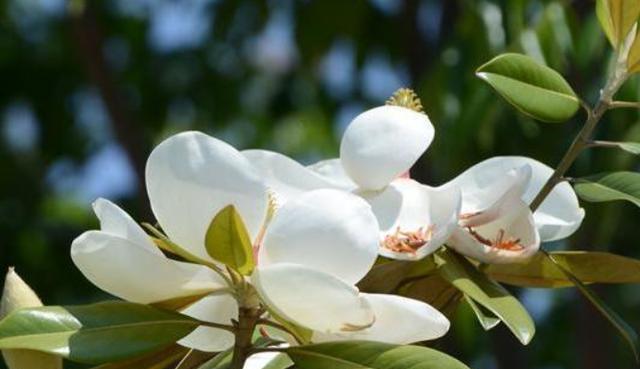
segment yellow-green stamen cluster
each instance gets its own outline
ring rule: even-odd
[[[412,89],[406,88],[401,88],[394,92],[394,93],[386,102],[387,105],[399,106],[413,110],[420,113],[424,113],[423,107],[420,99],[416,93]]]

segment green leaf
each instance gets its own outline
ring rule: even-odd
[[[361,341],[345,341],[287,348],[286,352],[297,367],[308,369],[424,369],[469,369],[466,365],[443,353],[429,348],[408,345],[400,346],[375,342]]]
[[[550,122],[559,122],[564,121],[572,117],[580,107],[580,103],[574,91],[559,73],[548,67],[538,63],[531,58],[522,54],[506,53],[495,58],[478,68],[476,75],[490,85],[510,103],[524,113],[538,120]]]
[[[148,353],[168,346],[192,332],[200,324],[197,320],[178,313],[158,309],[145,305],[115,301],[82,306],[54,306],[25,309],[14,312],[0,322],[0,349],[31,349],[60,355],[74,361],[92,364],[98,364],[121,360]]]
[[[640,342],[637,334],[633,328],[627,324],[624,320],[593,292],[590,288],[585,285],[575,276],[560,263],[555,259],[554,255],[548,253],[546,254],[549,258],[568,279],[570,279],[579,290],[594,306],[617,330],[629,345],[635,357],[636,361],[640,362]]]
[[[596,14],[599,22],[607,38],[614,48],[617,48],[618,43],[617,41],[617,37],[613,29],[613,26],[609,8],[608,0],[596,0]]]
[[[596,13],[599,21],[607,37],[616,50],[625,39],[640,16],[640,2],[637,0],[597,0],[596,5]]]
[[[574,187],[579,196],[584,200],[592,202],[600,202],[620,200],[625,200],[631,202],[640,207],[640,173],[630,172],[613,172],[611,173],[604,173],[589,177],[578,179]]]
[[[490,279],[484,274],[479,271],[464,257],[448,249],[444,249],[436,254],[436,261],[440,267],[440,274],[462,292],[492,313],[506,325],[523,345],[529,344],[535,333],[535,326],[529,314],[516,298],[511,295],[505,288]]]
[[[464,301],[467,303],[474,313],[479,322],[485,331],[491,330],[495,327],[500,323],[500,319],[488,310],[475,302],[473,299],[466,295],[464,295]]]
[[[205,243],[207,251],[212,258],[219,261],[245,275],[250,275],[255,265],[250,237],[242,219],[233,205],[229,205],[220,211],[214,218],[208,228],[205,239]]]
[[[625,257],[604,252],[568,251],[550,252],[557,262],[569,271],[584,283],[640,283],[640,260]],[[525,263],[509,264],[496,264],[488,265],[483,271],[492,278],[500,282],[522,287],[552,288],[573,287],[573,282],[547,257],[542,253],[537,253]]]

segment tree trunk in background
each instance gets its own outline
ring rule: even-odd
[[[146,158],[147,154],[146,141],[140,127],[135,124],[128,107],[118,87],[114,77],[103,55],[104,37],[94,11],[87,1],[83,7],[76,12],[70,12],[73,39],[76,45],[80,60],[88,75],[90,82],[98,88],[109,117],[115,137],[124,150],[136,174],[137,183],[139,214],[145,219],[153,219],[147,199],[144,195],[145,186],[144,177]]]

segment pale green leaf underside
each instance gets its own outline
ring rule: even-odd
[[[575,185],[575,189],[579,196],[584,200],[592,202],[600,202],[620,200],[625,200],[633,203],[637,206],[640,206],[640,173],[630,172],[615,172],[611,173],[605,173],[590,177],[578,179],[578,183]]]
[[[640,143],[632,142],[621,142],[617,143],[618,147],[623,150],[636,155],[640,155]]]
[[[492,313],[485,308],[475,302],[473,299],[466,295],[464,295],[463,298],[464,300],[474,313],[474,314],[485,331],[491,330],[495,327],[500,323],[500,319],[498,318]]]
[[[154,308],[149,306],[125,302],[106,302],[84,306],[53,306],[19,310],[11,314],[0,322],[0,349],[31,349],[56,354],[78,362],[98,364],[125,359],[157,350],[170,345],[188,334],[198,326],[199,322],[184,315]]]
[[[503,54],[493,59],[479,68],[476,72],[478,76],[489,84],[509,102],[524,113],[538,120],[549,122],[559,122],[567,120],[576,113],[580,106],[580,102],[575,93],[561,75],[550,68],[539,64],[529,57],[521,54]]]
[[[604,252],[568,251],[551,252],[557,262],[568,270],[584,283],[640,283],[640,260],[625,257]],[[521,287],[550,288],[573,287],[573,282],[562,272],[542,253],[538,253],[525,263],[511,264],[495,264],[489,265],[483,270],[492,278],[501,282]]]
[[[439,270],[442,277],[447,280],[467,296],[488,310],[503,322],[512,332],[522,344],[529,344],[535,333],[535,325],[529,314],[519,301],[504,288],[497,283],[491,280],[484,274],[478,271],[466,258],[448,249],[444,249],[436,255],[436,261],[440,266]]]

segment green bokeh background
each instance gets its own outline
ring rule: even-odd
[[[436,129],[435,141],[411,173],[427,184],[441,184],[474,163],[494,155],[527,155],[554,166],[585,119],[582,111],[566,124],[541,124],[517,112],[474,76],[474,68],[503,51],[523,52],[561,72],[584,100],[594,102],[610,62],[611,52],[595,18],[593,1],[487,0],[347,0],[224,1],[194,0],[113,0],[109,1],[3,0],[0,9],[0,269],[13,265],[47,304],[79,304],[110,298],[86,281],[69,259],[69,246],[76,235],[98,226],[89,206],[94,197],[105,196],[121,205],[140,221],[152,221],[141,176],[149,149],[163,138],[178,131],[196,129],[220,137],[241,148],[276,149],[305,163],[336,156],[342,128],[359,112],[382,103],[397,87],[410,86],[417,91]],[[465,307],[457,311],[450,334],[436,345],[477,369],[634,368],[632,356],[616,333],[574,289],[555,290],[516,290],[537,321],[537,337],[524,348],[501,326],[485,334]],[[639,236],[640,210],[628,204],[585,205],[588,215],[579,233],[568,241],[548,245],[552,249],[605,250],[640,259]],[[570,173],[574,177],[606,170],[638,170],[638,158],[606,148],[583,153]],[[636,286],[596,286],[596,291],[635,328],[640,330],[640,289]],[[609,113],[596,132],[599,139],[640,141],[637,111],[621,110]],[[635,77],[620,90],[619,99],[638,100],[640,89]]]

